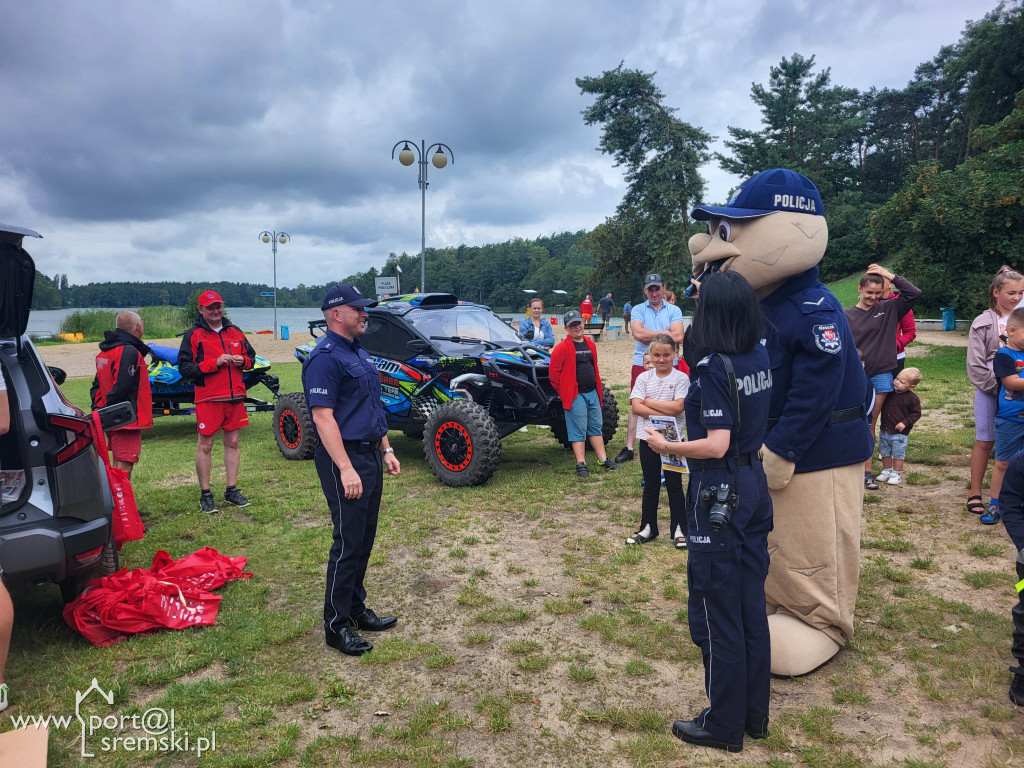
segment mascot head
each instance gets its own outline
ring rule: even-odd
[[[702,275],[719,270],[732,270],[741,273],[762,297],[770,293],[787,279],[816,265],[822,258],[829,239],[821,197],[814,184],[804,176],[788,169],[772,169],[758,174],[744,182],[725,207],[698,206],[691,214],[694,219],[708,222],[708,233],[692,236],[687,244],[692,257],[694,276],[699,280]]]

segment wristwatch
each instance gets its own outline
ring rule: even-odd
[[[390,447],[386,447],[388,448],[383,449],[382,454],[385,454],[394,453],[394,449]]]

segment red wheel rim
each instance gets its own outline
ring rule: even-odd
[[[450,471],[457,472],[465,470],[469,465],[472,459],[473,449],[471,436],[464,426],[456,422],[446,422],[436,430],[434,440],[435,454],[443,466]]]
[[[279,419],[279,434],[284,445],[291,449],[297,448],[301,442],[302,432],[301,425],[294,411],[290,410],[283,410]]]

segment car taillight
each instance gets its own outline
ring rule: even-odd
[[[74,556],[76,561],[81,565],[85,566],[97,561],[103,553],[103,547],[100,547],[80,553]]]
[[[55,427],[66,430],[67,444],[56,452],[54,462],[58,465],[71,459],[87,449],[93,442],[91,426],[88,420],[60,415],[50,415],[50,423]]]

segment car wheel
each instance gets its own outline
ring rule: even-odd
[[[306,460],[311,458],[318,443],[313,427],[304,395],[300,393],[286,393],[278,398],[274,411],[274,420],[275,438],[282,456],[290,460]]]
[[[603,385],[602,400],[602,435],[604,443],[607,444],[613,439],[618,427],[619,413],[618,406],[614,396],[609,388]]]
[[[435,476],[446,486],[461,487],[481,485],[491,477],[500,462],[502,446],[498,429],[485,408],[471,401],[459,400],[444,404],[432,411],[425,424],[423,442],[427,462]]]
[[[105,545],[101,556],[95,568],[83,575],[72,576],[59,583],[62,600],[66,604],[71,602],[78,598],[93,579],[111,575],[117,572],[119,568],[118,554],[112,534]]]

